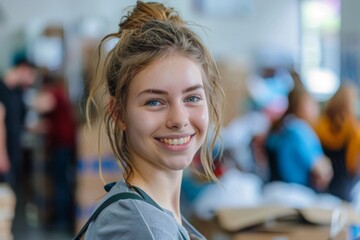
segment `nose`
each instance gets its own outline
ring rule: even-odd
[[[171,106],[169,111],[168,113],[168,117],[166,125],[168,128],[175,129],[180,129],[188,125],[189,123],[189,115],[187,110],[185,106],[184,105],[179,103]]]

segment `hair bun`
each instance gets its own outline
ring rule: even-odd
[[[123,30],[131,30],[140,28],[146,23],[150,21],[156,20],[161,21],[170,21],[174,23],[179,25],[183,25],[184,23],[177,11],[172,8],[166,7],[162,3],[137,1],[137,3],[133,10],[128,12],[126,17],[125,15],[119,24],[120,30],[119,29],[120,34]]]

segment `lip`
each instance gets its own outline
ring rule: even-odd
[[[188,136],[192,137],[196,134],[194,133],[190,134],[187,134],[173,135],[159,136],[161,137],[155,137],[155,139],[177,139],[181,138],[190,137]]]
[[[165,137],[157,137],[155,138],[158,144],[160,144],[161,147],[164,148],[169,151],[174,152],[182,152],[187,150],[190,146],[195,135],[196,134],[184,134],[180,135],[169,135]],[[177,145],[166,144],[166,143],[161,141],[160,139],[178,139],[183,138],[186,137],[190,137],[189,141],[183,144]]]

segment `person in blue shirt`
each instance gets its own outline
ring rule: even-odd
[[[266,148],[268,156],[270,171],[270,181],[278,180],[290,183],[297,183],[314,189],[318,191],[324,190],[327,186],[332,177],[333,172],[329,160],[324,154],[319,140],[310,123],[315,119],[319,111],[318,106],[314,99],[309,95],[299,79],[295,79],[294,88],[288,93],[288,108],[282,117],[273,124],[266,140]]]

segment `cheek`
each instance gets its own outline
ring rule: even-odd
[[[198,129],[205,135],[207,131],[209,124],[209,113],[207,107],[202,108],[204,109],[200,109],[196,111],[192,114],[193,120]]]
[[[147,135],[151,135],[154,130],[157,127],[159,119],[153,116],[148,115],[141,111],[137,112],[129,113],[126,121],[126,130],[128,133],[130,138],[137,137],[141,139],[139,140],[143,139]]]

